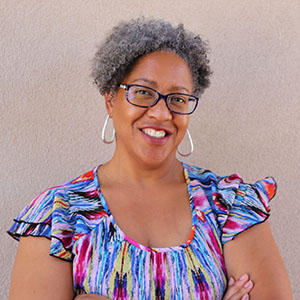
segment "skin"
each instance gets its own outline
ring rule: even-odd
[[[125,93],[124,89],[119,89],[112,99],[109,95],[105,95],[107,113],[112,116],[116,133],[116,148],[113,158],[108,163],[101,167],[98,176],[102,192],[117,223],[130,238],[148,247],[163,247],[179,245],[185,243],[188,239],[191,231],[192,221],[187,188],[182,170],[182,165],[176,158],[176,150],[184,136],[188,125],[189,115],[172,114],[167,108],[164,101],[160,101],[152,108],[142,108],[131,105],[125,99]],[[121,83],[146,85],[159,90],[163,94],[174,92],[180,92],[191,93],[193,88],[192,77],[189,67],[181,58],[172,53],[165,53],[158,52],[147,55],[139,60],[132,72]],[[170,132],[168,141],[163,145],[157,145],[147,140],[140,129],[153,126],[165,129]],[[181,199],[174,206],[174,199]]]
[[[153,108],[139,108],[127,103],[124,89],[120,89],[113,95],[105,95],[106,110],[113,120],[116,133],[116,149],[112,160],[101,167],[98,173],[100,185],[109,207],[118,225],[129,237],[148,247],[167,247],[181,244],[187,241],[191,228],[191,215],[186,186],[180,162],[176,158],[176,149],[184,137],[190,117],[171,113],[161,99]],[[229,277],[234,278],[222,300],[245,300],[248,294],[253,300],[276,299],[292,299],[288,277],[270,230],[269,225],[266,221],[240,234],[233,240],[224,245],[224,256]],[[72,264],[49,256],[50,241],[44,238],[27,237],[21,238],[12,275],[9,300],[61,300],[73,300],[72,273]],[[177,55],[167,52],[154,52],[141,58],[122,83],[129,84],[135,83],[149,86],[164,94],[175,92],[193,93],[192,78],[188,65]],[[157,126],[170,131],[170,136],[166,143],[159,146],[145,138],[140,129],[148,126]],[[92,299],[96,300],[107,299],[98,295],[79,295],[76,300]]]
[[[50,240],[43,237],[29,237],[20,238],[19,244],[12,273],[9,295],[9,300],[36,300],[40,299],[47,300],[71,300],[74,296],[72,284],[72,264],[68,262],[49,256],[50,246]]]
[[[255,226],[248,230],[240,234],[233,240],[224,245],[224,256],[228,275],[237,278],[247,270],[247,271],[256,286],[250,294],[252,299],[260,299],[264,300],[270,299],[279,300],[292,299],[292,292],[287,272],[273,237],[269,223],[266,220],[265,222]]]
[[[138,178],[142,178],[142,183],[146,184],[150,181],[157,182],[157,178],[163,178],[169,181],[173,181],[174,177],[173,171],[178,169],[179,163],[175,156],[176,150],[184,136],[189,122],[189,115],[184,115],[174,114],[169,111],[162,99],[153,107],[149,108],[142,108],[131,105],[125,99],[125,91],[120,88],[112,98],[111,95],[105,95],[106,108],[108,113],[113,119],[117,140],[115,153],[112,159],[107,166],[107,170],[112,169],[117,169],[116,165],[123,159],[121,168],[129,172],[129,177],[134,183]],[[174,92],[192,93],[193,86],[192,75],[186,63],[179,57],[175,54],[166,52],[155,52],[145,56],[137,62],[133,70],[128,76],[123,79],[122,83],[145,85],[158,90],[163,94]],[[148,126],[159,126],[169,130],[171,133],[171,137],[166,145],[158,146],[148,143],[140,134],[140,128]]]

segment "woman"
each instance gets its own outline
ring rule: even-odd
[[[116,145],[113,157],[110,161],[60,186],[46,190],[21,212],[9,232],[13,237],[28,236],[32,237],[21,238],[11,281],[10,299],[73,299],[75,293],[77,299],[250,299],[291,299],[291,292],[287,274],[266,220],[269,215],[268,201],[275,195],[275,182],[273,178],[266,178],[252,185],[244,183],[237,174],[223,177],[207,170],[181,163],[175,155],[186,133],[192,145],[188,129],[189,117],[196,109],[199,96],[209,84],[210,70],[208,64],[206,44],[199,37],[185,30],[182,25],[173,27],[165,21],[138,19],[116,26],[95,55],[92,75],[100,92],[104,97],[108,116],[105,123],[102,138],[104,142],[109,143],[115,140]],[[107,138],[107,123],[113,121],[112,138]],[[36,235],[51,239],[36,239]]]

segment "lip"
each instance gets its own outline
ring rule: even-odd
[[[171,134],[169,134],[166,136],[162,138],[159,138],[151,136],[147,134],[142,130],[140,128],[140,131],[142,135],[149,144],[160,146],[166,144],[171,136]],[[153,127],[144,127],[146,128],[150,128],[154,129]],[[155,129],[157,130],[165,130],[163,129]]]
[[[148,125],[144,126],[140,128],[139,129],[141,130],[149,128],[149,129],[153,129],[157,131],[161,131],[162,130],[166,132],[167,132],[168,136],[172,134],[172,131],[169,129],[164,127],[158,126],[152,126],[154,125],[146,126]]]

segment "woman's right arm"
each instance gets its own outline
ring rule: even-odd
[[[50,249],[50,240],[43,237],[21,237],[18,248],[12,273],[9,295],[9,300],[64,300],[71,300],[74,298],[74,294],[72,276],[72,263],[53,257],[49,255]]]

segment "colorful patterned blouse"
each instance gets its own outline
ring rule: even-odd
[[[272,176],[248,185],[236,174],[222,177],[208,170],[183,164],[184,172],[188,189],[193,223],[189,239],[185,244],[167,248],[148,248],[134,241],[124,234],[115,221],[101,192],[97,177],[98,167],[62,185],[48,189],[37,197],[19,214],[8,233],[18,240],[20,236],[44,236],[51,240],[50,255],[73,262],[73,278],[75,294],[88,293],[96,293],[114,300],[131,299],[147,300],[215,299],[221,300],[226,289],[227,282],[226,269],[223,256],[223,245],[241,232],[267,219],[269,215],[269,200],[274,196],[276,189],[275,181]]]

